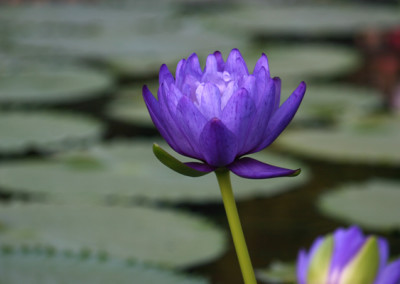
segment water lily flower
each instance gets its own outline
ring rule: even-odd
[[[387,241],[381,237],[373,236],[364,236],[361,230],[357,226],[353,226],[347,229],[339,228],[332,234],[322,237],[316,239],[308,253],[304,250],[300,250],[297,263],[297,274],[298,284],[400,284],[400,258],[388,264],[389,249]]]
[[[156,156],[165,164],[176,171],[189,176],[199,176],[216,170],[220,168],[227,168],[237,175],[246,178],[267,178],[299,174],[299,170],[291,170],[266,164],[249,157],[242,156],[257,152],[269,146],[281,133],[291,121],[301,102],[307,85],[303,82],[296,88],[291,96],[280,106],[280,100],[281,82],[279,78],[271,78],[267,58],[264,53],[254,66],[254,70],[251,75],[242,56],[238,49],[233,49],[225,62],[220,52],[208,55],[204,71],[199,64],[198,56],[194,53],[187,59],[182,59],[176,66],[175,79],[165,64],[161,66],[159,74],[159,86],[157,100],[147,87],[143,86],[143,96],[151,117],[155,125],[172,149],[185,156],[200,160],[199,162],[180,163],[157,145],[153,147]]]

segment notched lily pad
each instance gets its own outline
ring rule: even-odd
[[[204,279],[189,276],[164,269],[139,263],[130,263],[126,261],[89,256],[85,257],[81,254],[73,254],[69,255],[55,250],[42,251],[25,246],[21,249],[18,249],[10,247],[11,251],[4,251],[0,253],[0,282],[10,284],[56,284],[60,283],[71,284],[102,284],[117,283],[121,284],[135,283],[145,283],[154,284],[158,283],[181,284],[205,284],[209,282]]]
[[[42,152],[51,152],[86,145],[100,139],[103,131],[103,127],[100,123],[93,119],[79,115],[73,114],[31,111],[29,112],[0,112],[0,131],[1,135],[0,144],[0,153],[7,154],[19,154],[31,150]]]
[[[78,205],[28,204],[14,203],[0,207],[0,223],[4,224],[4,228],[0,233],[0,243],[15,245],[23,244],[33,246],[37,244],[46,244],[62,250],[69,250],[76,253],[85,249],[89,252],[106,251],[112,257],[123,259],[132,258],[142,261],[181,268],[203,263],[212,260],[222,254],[225,249],[225,236],[223,232],[201,218],[169,210],[134,207],[130,208]]]
[[[3,188],[17,192],[45,195],[49,200],[60,202],[87,203],[121,202],[128,203],[136,200],[197,203],[206,202],[222,202],[216,178],[212,173],[195,179],[177,174],[159,162],[152,152],[153,141],[138,140],[131,143],[125,142],[117,142],[101,147],[95,147],[85,152],[78,152],[58,156],[46,161],[33,161],[9,163],[0,167],[0,184]],[[302,173],[297,177],[278,178],[265,180],[248,180],[232,175],[232,181],[236,198],[242,200],[248,198],[273,196],[294,189],[307,181],[309,176],[307,169],[297,162],[283,157],[262,152],[252,157],[267,163],[293,169],[302,168]],[[188,161],[188,159],[177,154],[164,143],[158,143],[166,150],[181,161]]]
[[[340,220],[350,224],[357,224],[370,229],[387,231],[400,229],[400,182],[396,181],[382,180],[373,180],[368,182],[360,184],[348,184],[327,192],[322,195],[318,202],[318,208],[326,215]]]

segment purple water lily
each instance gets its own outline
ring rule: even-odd
[[[354,226],[347,229],[339,228],[331,235],[317,238],[308,253],[304,250],[300,250],[297,263],[297,274],[298,284],[400,284],[400,258],[388,264],[388,257],[389,251],[387,241],[383,238],[372,236],[364,236],[361,230],[358,227]]]
[[[204,174],[220,168],[227,168],[237,175],[246,178],[268,178],[298,174],[299,170],[291,170],[263,163],[252,158],[242,156],[257,152],[269,146],[287,126],[295,114],[301,102],[305,92],[306,86],[304,82],[299,85],[288,99],[280,106],[281,82],[279,78],[271,78],[267,58],[264,53],[257,62],[251,75],[238,49],[232,49],[225,63],[220,52],[216,52],[207,56],[206,65],[203,72],[196,54],[192,54],[187,60],[183,59],[177,64],[175,79],[166,65],[161,65],[159,77],[158,101],[145,85],[143,89],[143,96],[152,119],[158,130],[172,148],[178,153],[202,161],[185,163],[189,167]]]

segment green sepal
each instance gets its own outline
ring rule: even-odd
[[[342,273],[340,283],[345,284],[373,284],[376,277],[379,269],[379,265],[380,259],[378,241],[376,237],[372,236],[367,239],[367,240],[356,256],[351,262],[345,269]]]
[[[313,255],[310,263],[308,272],[307,277],[307,284],[318,284],[327,283],[328,276],[331,259],[333,251],[334,241],[332,235],[327,235]]]
[[[199,177],[208,174],[208,172],[204,172],[195,170],[181,162],[172,156],[158,145],[159,144],[154,143],[153,146],[153,152],[159,161],[169,168],[175,171],[176,172],[186,176],[195,177]]]

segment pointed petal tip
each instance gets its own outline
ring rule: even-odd
[[[301,169],[300,168],[295,170],[294,171],[292,174],[288,175],[288,177],[293,177],[297,176],[301,173]]]

